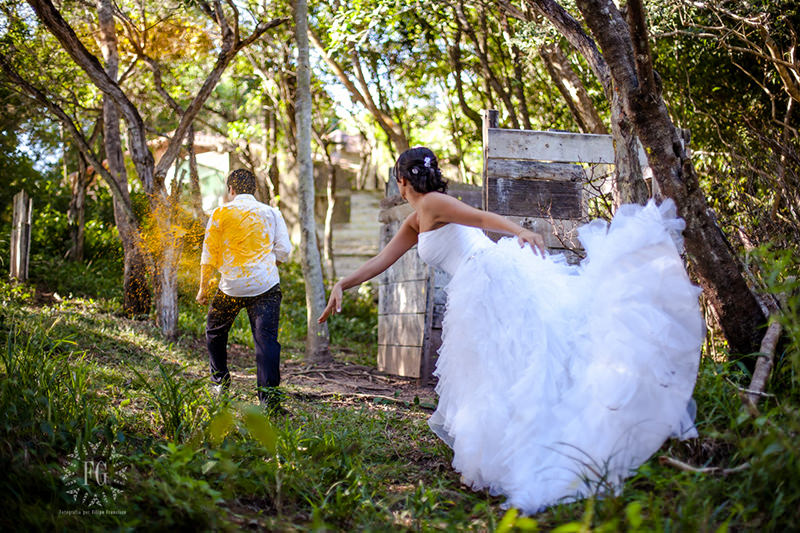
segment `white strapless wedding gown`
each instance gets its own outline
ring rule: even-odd
[[[705,329],[698,303],[699,289],[690,282],[678,250],[683,221],[676,217],[673,203],[667,200],[660,207],[651,202],[646,206],[622,206],[610,225],[597,220],[580,228],[579,236],[588,257],[579,265],[568,265],[561,256],[537,257],[528,246],[521,249],[515,238],[503,238],[496,245],[477,228],[451,224],[419,234],[418,251],[423,261],[450,273],[442,342],[436,367],[438,406],[428,424],[454,451],[453,466],[473,488],[507,496],[506,504],[531,514],[553,504],[620,490],[622,482],[672,435],[684,438],[697,436],[689,411]]]

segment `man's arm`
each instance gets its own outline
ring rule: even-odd
[[[195,300],[199,303],[205,306],[208,302],[208,298],[211,282],[215,268],[209,264],[202,264],[200,274],[200,286]]]
[[[283,263],[287,261],[292,249],[292,244],[290,240],[286,224],[279,210],[273,207],[273,212],[275,224],[275,232],[273,250],[277,263]]]
[[[221,246],[220,229],[216,209],[210,218],[206,230],[201,255],[200,286],[195,300],[202,305],[208,304],[208,295],[213,274],[218,265],[221,251]]]

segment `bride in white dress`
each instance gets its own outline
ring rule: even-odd
[[[547,256],[542,236],[493,213],[474,209],[443,193],[447,189],[433,152],[419,146],[400,155],[395,167],[400,193],[414,209],[388,246],[334,286],[320,323],[341,310],[342,292],[382,273],[415,244],[423,261],[450,273],[442,342],[436,366],[438,405],[428,424],[454,451],[453,466],[469,486],[507,496],[506,504],[531,514],[553,504],[619,491],[623,482],[671,436],[683,438],[697,436],[689,412],[705,328],[698,304],[699,289],[689,281],[678,250],[683,221],[676,217],[673,203],[621,206],[611,223],[593,221],[578,231],[587,256],[580,265],[568,265],[561,256]],[[493,243],[481,230],[490,230],[516,236]]]

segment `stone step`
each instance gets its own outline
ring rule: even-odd
[[[351,273],[368,259],[379,252],[379,237],[381,224],[378,219],[382,194],[372,191],[352,191],[350,198],[350,219],[349,223],[335,224],[333,230],[334,265],[339,277],[345,276]]]

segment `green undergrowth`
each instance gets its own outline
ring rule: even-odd
[[[122,307],[122,270],[121,253],[109,253],[81,263],[48,256],[34,256],[31,261],[30,276],[33,283],[50,298],[79,298],[91,300],[105,310],[119,312]],[[366,283],[358,290],[347,291],[344,296],[343,313],[336,315],[329,320],[332,351],[346,361],[374,366],[377,353],[377,295],[372,285]],[[299,263],[291,262],[280,266],[281,286],[283,296],[281,308],[279,340],[284,347],[302,351],[307,330],[304,280]],[[204,336],[207,307],[196,303],[198,259],[182,263],[179,278],[179,306],[178,327],[182,334],[191,337]],[[230,342],[253,348],[253,340],[246,312],[241,311],[229,333]]]
[[[122,319],[108,300],[75,297],[43,304],[30,287],[0,283],[0,400],[3,417],[0,428],[0,490],[4,495],[4,511],[0,516],[0,530],[263,529],[281,531],[463,531],[781,531],[795,528],[800,507],[800,467],[797,448],[800,421],[798,296],[788,298],[783,324],[790,342],[780,348],[767,393],[756,410],[743,409],[739,393],[750,381],[740,366],[703,357],[696,390],[700,439],[667,442],[615,495],[558,506],[530,518],[502,508],[502,499],[464,487],[450,465],[451,453],[427,428],[427,409],[337,396],[319,397],[297,387],[285,387],[288,416],[270,416],[253,403],[254,377],[219,398],[208,386],[206,357],[195,331],[187,328],[178,342],[164,342],[150,322]],[[778,292],[796,294],[796,279],[778,273],[771,283]],[[668,457],[707,471],[683,471],[659,459]],[[287,361],[300,355],[289,346],[283,355]],[[285,301],[291,301],[295,288],[287,284]]]
[[[344,295],[343,312],[328,320],[332,350],[346,361],[374,366],[377,353],[377,296],[371,285],[365,284],[361,289],[348,291]],[[303,350],[307,329],[307,323],[304,282],[300,263],[290,262],[280,267],[282,297],[279,336],[279,340],[283,346],[299,350]],[[195,278],[191,278],[179,292],[180,304],[179,327],[182,332],[194,336],[204,335],[207,308],[193,302],[197,289]],[[230,341],[253,348],[253,342],[246,313],[242,311],[237,318],[229,336]]]

